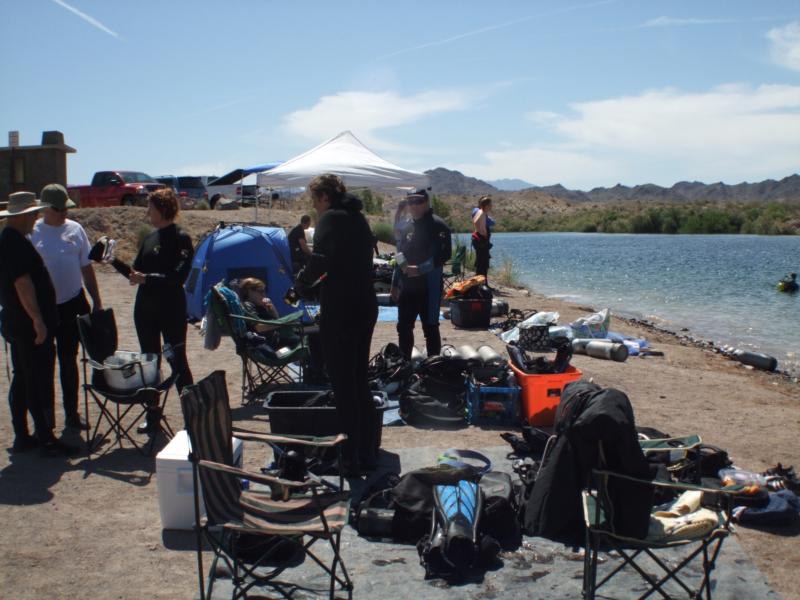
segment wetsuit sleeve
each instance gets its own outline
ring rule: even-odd
[[[295,287],[302,296],[304,290],[309,290],[328,270],[328,257],[335,256],[338,243],[337,237],[338,233],[335,221],[329,213],[323,215],[317,225],[314,235],[314,251],[311,256],[308,263],[298,274]]]
[[[176,237],[172,251],[159,253],[157,270],[145,274],[145,285],[174,286],[181,287],[186,280],[190,271],[193,254],[191,239],[188,235],[182,233]],[[137,255],[137,262],[141,259]]]
[[[185,282],[190,272],[193,253],[193,249],[191,239],[188,235],[183,234],[177,237],[175,251],[171,256],[164,256],[163,273],[154,273],[146,275],[147,283],[150,283],[151,278],[155,279],[168,285],[182,286]]]
[[[442,267],[446,262],[450,260],[452,253],[452,246],[451,233],[449,228],[443,221],[437,224],[436,232],[435,249],[433,260],[435,267]]]

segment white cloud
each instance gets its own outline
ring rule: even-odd
[[[790,69],[800,71],[800,21],[794,21],[782,27],[771,29],[767,34],[768,39],[772,42],[772,55],[775,61],[779,64]]]
[[[556,183],[582,188],[621,182],[631,184],[650,182],[667,185],[683,179],[735,182],[783,176],[795,172],[800,161],[800,86],[780,85],[747,86],[738,84],[722,86],[698,94],[670,88],[647,91],[637,95],[573,104],[571,114],[560,115],[535,111],[526,116],[553,136],[553,141],[516,149],[485,153],[483,164],[460,165],[458,169],[471,175],[490,178],[519,177],[541,185]]]
[[[617,165],[605,158],[578,151],[574,151],[561,147],[534,146],[526,148],[495,151],[490,151],[483,154],[484,162],[460,163],[447,166],[470,176],[485,179],[520,178],[538,185],[548,185],[560,183],[572,187],[581,188],[592,187],[599,181],[605,181],[609,174],[617,169]]]
[[[118,39],[121,39],[118,34],[93,17],[68,4],[62,0],[51,0],[55,3],[74,14],[96,28]]]
[[[653,27],[693,26],[715,24],[727,24],[736,22],[735,20],[727,18],[704,19],[698,18],[678,18],[665,16],[661,16],[647,21],[640,26],[644,28]]]
[[[479,94],[461,90],[434,90],[407,96],[402,96],[394,92],[347,91],[323,97],[311,108],[294,111],[284,118],[284,127],[288,133],[318,142],[349,129],[364,142],[376,148],[399,150],[399,148],[377,138],[375,132],[384,129],[412,123],[433,115],[469,108],[479,98]]]

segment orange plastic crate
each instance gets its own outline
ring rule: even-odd
[[[528,421],[530,425],[539,426],[552,426],[554,422],[555,412],[560,400],[563,388],[569,383],[582,378],[582,371],[570,365],[564,373],[556,374],[526,374],[510,362],[508,362],[517,379],[518,384],[521,389],[521,416]]]

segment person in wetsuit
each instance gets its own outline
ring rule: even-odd
[[[343,449],[346,476],[356,476],[364,469],[372,469],[376,465],[378,446],[377,441],[378,415],[369,387],[367,373],[372,336],[378,313],[377,302],[373,284],[373,235],[363,212],[361,199],[347,193],[342,179],[333,174],[324,174],[313,179],[308,186],[318,218],[313,241],[313,253],[308,265],[298,274],[295,291],[303,297],[309,297],[313,286],[319,287],[320,309],[320,334],[325,366],[333,391],[341,429],[348,437]]]
[[[784,276],[780,282],[783,291],[788,292],[797,292],[800,286],[797,282],[797,273],[790,273]]]
[[[306,230],[311,226],[311,217],[308,215],[303,215],[300,220],[300,223],[290,230],[287,237],[292,263],[293,275],[295,275],[307,264],[312,252],[306,241]]]
[[[407,196],[406,202],[411,220],[401,232],[397,245],[398,252],[402,253],[406,262],[396,267],[393,277],[391,293],[398,306],[398,344],[404,357],[410,360],[414,341],[414,324],[418,315],[421,321],[428,356],[438,355],[441,350],[441,338],[439,330],[439,311],[443,289],[442,278],[443,266],[452,254],[451,230],[440,217],[433,215],[426,189]]]
[[[186,354],[187,315],[185,294],[183,286],[190,270],[193,254],[193,246],[190,236],[178,228],[175,223],[179,210],[178,198],[172,189],[162,189],[150,193],[147,213],[150,223],[157,229],[144,239],[128,276],[131,285],[138,285],[134,309],[134,322],[142,353],[162,354],[161,339],[171,347],[172,358],[168,359],[176,376],[175,383],[178,393],[193,381]],[[161,417],[154,411],[148,411],[147,421],[148,431],[153,431],[155,418]]]
[[[490,241],[491,233],[491,226],[494,222],[489,215],[492,205],[492,199],[488,196],[484,196],[480,198],[477,208],[472,209],[473,232],[471,238],[471,242],[475,252],[475,271],[476,275],[482,275],[487,278],[488,285],[488,274],[490,259],[490,250],[492,245]]]

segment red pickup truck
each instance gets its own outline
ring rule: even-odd
[[[80,207],[100,207],[145,205],[147,196],[152,191],[166,187],[145,173],[129,171],[103,171],[95,173],[90,186],[68,186],[69,197]]]

